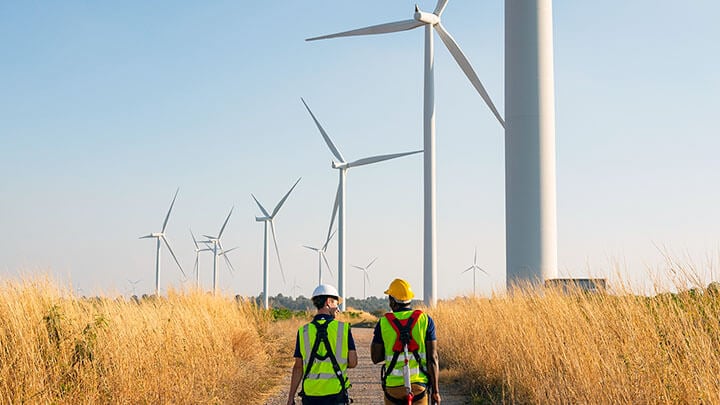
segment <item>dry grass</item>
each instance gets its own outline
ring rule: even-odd
[[[276,355],[279,347],[287,346],[287,338],[272,327],[268,315],[250,304],[200,293],[177,294],[171,292],[166,298],[145,300],[139,302],[105,299],[76,299],[45,278],[20,281],[6,281],[0,284],[0,403],[258,403],[266,391],[278,381]]]
[[[472,298],[442,302],[431,313],[438,325],[438,336],[443,365],[459,375],[466,387],[474,392],[476,403],[720,403],[720,297],[716,292],[699,289],[673,294],[661,294],[654,297],[636,296],[628,293],[591,295],[578,292],[564,294],[558,290],[534,290],[527,288],[507,296],[497,296],[490,299]]]

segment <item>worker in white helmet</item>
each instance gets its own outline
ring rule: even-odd
[[[295,395],[302,382],[300,394],[303,405],[337,405],[350,403],[348,391],[350,385],[347,375],[347,369],[356,367],[358,362],[357,354],[349,323],[335,321],[335,315],[340,311],[338,307],[342,300],[334,286],[323,284],[316,287],[312,295],[312,301],[317,310],[316,314],[311,322],[300,327],[297,334],[291,382],[287,405],[295,405]]]

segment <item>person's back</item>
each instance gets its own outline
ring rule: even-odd
[[[336,405],[349,403],[348,389],[350,385],[347,375],[347,368],[354,368],[357,364],[357,355],[349,324],[335,320],[334,316],[339,310],[337,306],[341,299],[334,287],[327,285],[319,285],[313,293],[312,300],[317,309],[317,313],[312,322],[304,325],[298,329],[295,352],[295,363],[293,367],[290,390],[287,404],[295,404],[294,396],[302,382],[302,388],[300,394],[303,404],[322,405]]]
[[[376,326],[371,349],[371,355],[374,363],[384,362],[383,371],[383,387],[385,404],[407,404],[408,393],[412,392],[414,404],[428,404],[429,388],[432,403],[441,403],[437,378],[439,373],[435,327],[432,318],[420,310],[414,310],[409,306],[414,296],[407,281],[395,279],[385,293],[389,295],[389,301],[392,311],[381,318]]]

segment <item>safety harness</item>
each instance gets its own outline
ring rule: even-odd
[[[349,398],[346,385],[348,379],[343,376],[343,373],[333,352],[328,337],[327,329],[328,325],[331,321],[327,321],[323,323],[313,320],[311,323],[316,327],[316,337],[303,377],[302,382],[306,380],[315,360],[323,361],[329,358],[336,376],[340,382],[341,388],[341,395],[344,400],[348,404],[352,402]],[[326,354],[322,356],[318,354],[318,348],[321,343],[324,344],[326,350]],[[305,395],[301,390],[300,395],[305,397]]]
[[[428,376],[428,374],[422,363],[418,344],[412,336],[412,331],[419,318],[422,313],[420,310],[414,310],[410,317],[404,320],[400,320],[392,313],[386,313],[385,317],[397,335],[396,341],[393,345],[393,356],[389,364],[381,370],[382,387],[386,398],[391,402],[395,404],[406,404],[419,401],[426,395],[427,389],[415,397],[410,391],[405,399],[394,398],[388,394],[386,387],[387,374],[394,369],[401,353],[405,353],[406,358],[408,352],[411,352],[417,362],[420,372]],[[406,383],[410,383],[408,379]]]

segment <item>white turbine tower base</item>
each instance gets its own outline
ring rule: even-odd
[[[506,197],[506,283],[508,288],[519,282],[538,283],[548,279],[557,278],[557,224],[556,201],[555,130],[552,25],[552,0],[505,0],[505,110],[507,121],[505,136]]]
[[[332,168],[337,169],[339,173],[339,183],[329,229],[328,236],[333,226],[336,213],[338,214],[338,291],[341,297],[345,297],[345,224],[346,206],[345,193],[347,170],[353,167],[361,166],[380,162],[423,152],[422,150],[416,151],[376,156],[359,159],[351,162],[347,162],[320,123],[310,109],[306,102],[301,99],[316,125],[324,140],[333,155],[338,161],[332,161]],[[345,300],[340,305],[341,310],[345,311],[346,305]]]
[[[426,305],[435,306],[437,301],[436,224],[436,176],[435,153],[435,121],[433,29],[437,30],[438,35],[471,83],[483,99],[503,128],[505,123],[468,60],[453,38],[445,29],[441,23],[441,16],[449,0],[439,0],[434,11],[430,13],[421,11],[416,4],[413,19],[394,22],[307,39],[308,41],[341,37],[369,35],[390,33],[409,30],[423,26],[425,27],[424,90],[424,113],[423,117],[424,145],[424,265],[424,301]]]
[[[264,216],[255,218],[257,222],[263,222],[264,227],[263,240],[263,305],[264,309],[269,309],[269,284],[268,261],[268,241],[269,243],[268,226],[271,231],[279,266],[284,284],[286,280],[281,260],[277,242],[274,224],[274,219],[280,209],[296,186],[300,182],[301,178],[299,178],[290,189],[277,204],[270,214],[252,193],[251,196],[261,211]]]

